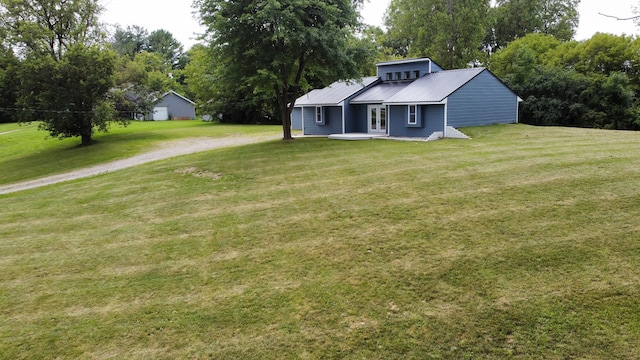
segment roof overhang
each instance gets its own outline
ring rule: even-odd
[[[336,106],[341,107],[343,106],[343,102],[339,102],[341,103],[317,103],[299,104],[295,104],[294,108],[295,107],[308,107],[327,106]]]
[[[440,101],[421,101],[409,102],[405,101],[401,102],[384,102],[381,104],[386,105],[439,105],[446,104],[447,102],[447,98],[444,99]]]
[[[383,100],[379,100],[361,101],[353,101],[353,100],[349,102],[349,104],[354,105],[358,105],[375,104],[383,104],[384,102]]]
[[[398,64],[403,63],[401,64],[420,62],[431,61],[431,59],[427,57],[422,57],[424,58],[405,59],[388,61],[384,62],[377,63],[376,66],[381,66]]]

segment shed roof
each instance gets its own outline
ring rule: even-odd
[[[156,102],[162,99],[171,94],[175,95],[176,96],[193,105],[195,105],[195,102],[176,92],[172,90],[170,90],[162,95],[153,102]]]
[[[468,68],[470,69],[449,70],[431,73],[424,76],[416,80],[406,87],[385,100],[384,103],[389,104],[425,103],[432,102],[440,102],[485,70],[485,68]]]
[[[379,78],[375,77],[365,77],[359,80],[353,80],[345,81],[343,80],[337,81],[322,89],[316,89],[298,98],[295,103],[295,106],[312,105],[320,105],[331,106],[340,105],[341,102],[355,94],[359,91],[374,83]]]
[[[404,89],[412,83],[405,81],[403,82],[385,82],[371,88],[367,90],[361,94],[357,96],[350,101],[351,104],[378,103],[382,103],[387,99],[391,97],[398,92]]]

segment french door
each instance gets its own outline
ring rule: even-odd
[[[386,133],[387,127],[387,111],[386,106],[378,105],[368,105],[368,122],[369,126],[368,131],[370,133]]]

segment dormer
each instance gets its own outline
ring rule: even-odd
[[[392,82],[407,81],[412,81],[427,74],[444,70],[429,58],[417,58],[415,59],[407,59],[377,63],[377,76],[385,82],[394,81]]]

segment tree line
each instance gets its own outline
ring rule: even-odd
[[[640,89],[640,39],[632,36],[616,35],[597,33],[591,38],[582,42],[573,41],[563,42],[552,36],[541,34],[530,34],[514,41],[491,57],[491,69],[507,83],[524,100],[521,106],[521,117],[524,123],[539,125],[553,125],[612,129],[640,130],[639,104],[636,95]]]
[[[523,99],[520,118],[524,123],[624,129],[638,129],[638,41],[635,37],[599,34],[583,42],[573,41],[578,22],[578,0],[459,0],[392,0],[385,16],[386,29],[363,25],[358,18],[362,0],[194,0],[193,5],[206,31],[200,43],[187,51],[165,30],[150,32],[138,26],[118,28],[110,35],[98,21],[101,9],[97,0],[69,0],[62,3],[51,0],[27,1],[0,0],[0,90],[0,121],[15,120],[15,113],[5,109],[30,109],[20,113],[25,118],[42,120],[42,126],[56,136],[81,136],[88,143],[94,130],[105,130],[110,119],[125,121],[147,111],[157,95],[171,88],[195,100],[200,114],[212,114],[227,122],[282,122],[284,139],[290,138],[290,115],[295,99],[308,90],[325,86],[338,79],[350,79],[375,74],[375,62],[408,57],[428,56],[447,69],[474,66],[487,66]]]
[[[141,27],[133,26],[108,31],[106,26],[97,20],[102,10],[97,0],[73,0],[62,2],[50,0],[28,1],[0,0],[0,105],[0,122],[19,121],[40,121],[40,127],[55,137],[80,137],[83,145],[89,144],[95,131],[106,131],[112,121],[125,124],[131,119],[138,118],[150,112],[154,101],[167,90],[184,91],[186,87],[182,73],[188,59],[181,44],[167,31],[161,29],[150,32]]]

